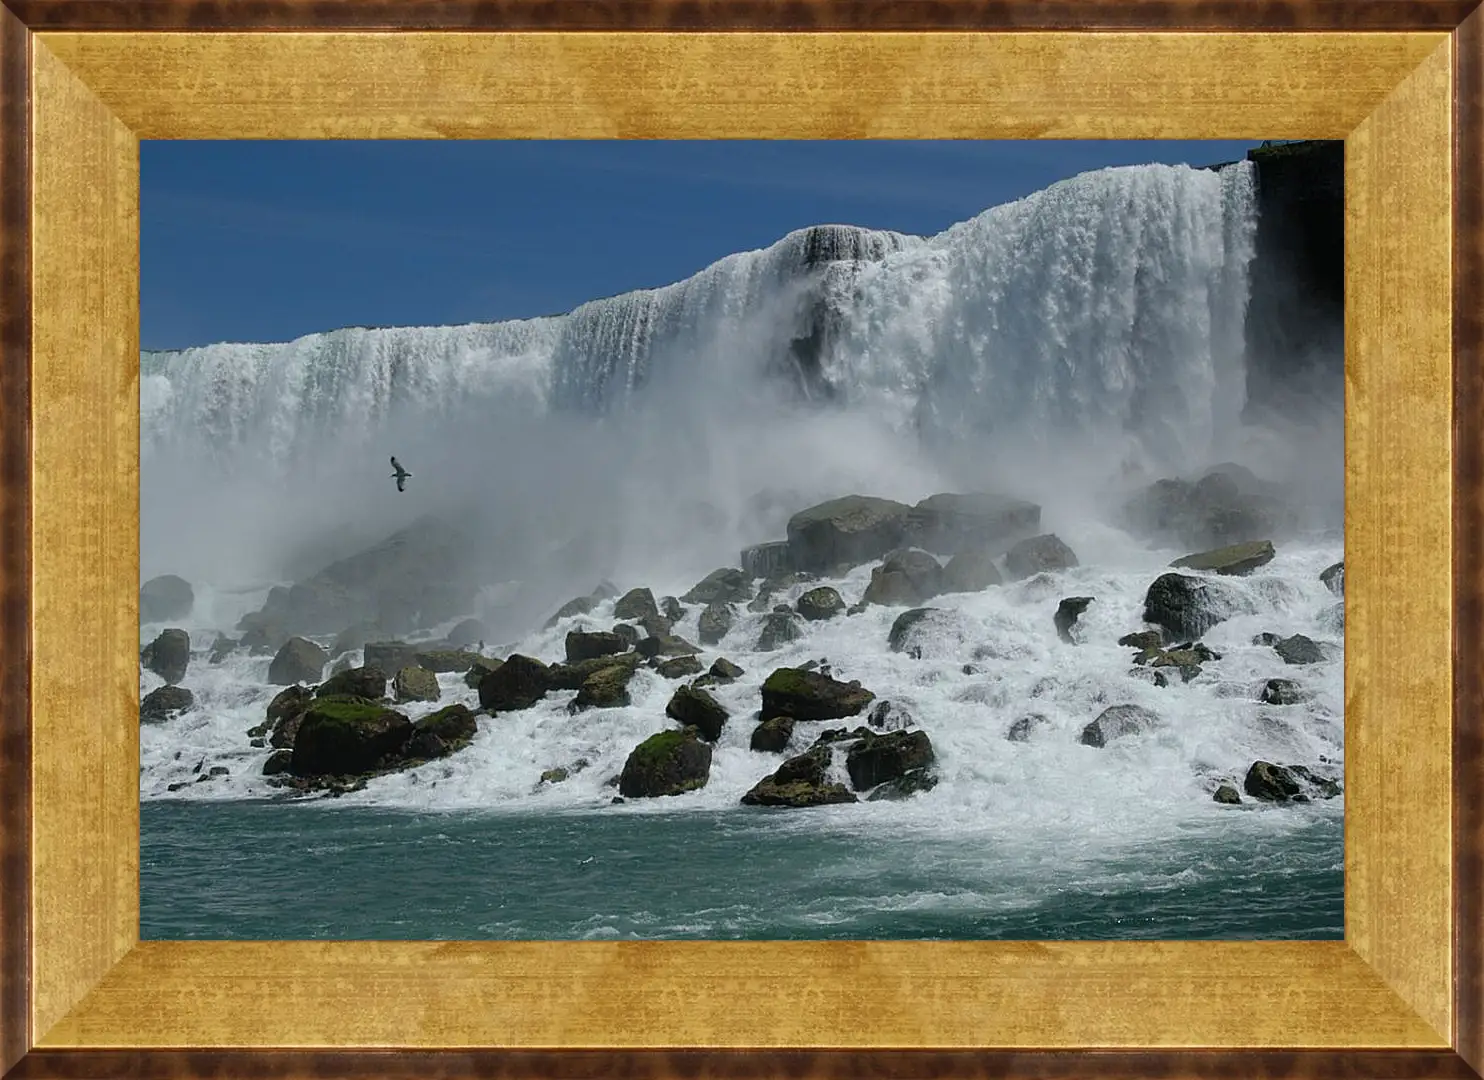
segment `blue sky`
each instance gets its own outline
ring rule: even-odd
[[[926,235],[1083,171],[1113,165],[1159,162],[1203,165],[1240,158],[1256,142],[459,142],[147,142],[141,145],[141,336],[144,349],[176,348],[222,341],[278,341],[348,325],[428,325],[508,319],[563,312],[589,299],[678,281],[731,252],[767,246],[792,229],[831,221]]]

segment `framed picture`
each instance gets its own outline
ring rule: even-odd
[[[454,4],[318,2],[179,4],[116,0],[6,0],[0,11],[0,947],[0,1066],[11,1075],[683,1076],[1264,1075],[1467,1077],[1484,1073],[1484,649],[1484,304],[1484,19],[1471,3],[1426,0],[1237,6],[1165,0],[1140,3],[667,2]],[[1343,631],[1344,939],[1327,941],[141,941],[140,560],[141,556],[140,141],[161,139],[968,140],[1173,139],[1344,140],[1344,557],[1355,614]],[[405,454],[392,473],[398,492],[418,490],[420,463]]]

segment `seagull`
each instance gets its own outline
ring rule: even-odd
[[[413,475],[409,472],[403,469],[394,456],[390,458],[391,464],[395,471],[392,476],[396,481],[398,491],[401,492],[405,490],[404,486],[405,480]]]

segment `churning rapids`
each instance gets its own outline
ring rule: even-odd
[[[188,709],[141,723],[141,799],[159,808],[215,814],[244,799],[313,821],[323,840],[349,812],[460,822],[417,833],[423,855],[467,828],[509,822],[492,875],[526,873],[519,835],[544,845],[538,884],[458,923],[347,928],[322,913],[246,936],[1107,936],[1080,914],[1013,920],[1046,897],[1157,896],[1196,887],[1230,913],[1234,894],[1266,891],[1273,910],[1305,904],[1281,883],[1339,874],[1342,796],[1273,803],[1243,788],[1254,762],[1296,765],[1339,781],[1343,766],[1343,580],[1320,575],[1344,557],[1340,387],[1300,426],[1262,427],[1244,418],[1247,304],[1258,206],[1246,163],[1215,171],[1150,165],[1084,174],[925,238],[835,226],[798,231],[764,250],[732,255],[679,284],[591,302],[566,315],[464,327],[338,330],[283,344],[224,344],[143,356],[142,576],[180,575],[193,586],[189,613],[141,622],[141,647],[172,627],[189,633]],[[727,713],[702,786],[674,796],[615,800],[615,781],[638,744],[670,728],[666,704],[689,679],[638,664],[624,704],[570,711],[577,689],[551,689],[531,707],[481,711],[471,740],[451,754],[377,776],[332,800],[292,794],[263,769],[276,752],[256,730],[277,693],[269,672],[287,633],[325,647],[325,674],[363,665],[366,635],[445,649],[454,626],[476,618],[482,640],[455,643],[489,657],[564,662],[569,632],[612,630],[617,596],[636,586],[677,598],[749,546],[784,540],[796,512],[853,493],[914,504],[938,492],[991,492],[1041,507],[1036,533],[1057,535],[1073,555],[1024,572],[1006,562],[1015,535],[983,548],[999,584],[860,605],[886,552],[773,581],[765,603],[737,599],[724,637],[699,649],[700,672],[723,656],[744,673],[705,687]],[[934,787],[900,798],[789,808],[741,806],[742,797],[827,729],[865,724],[870,707],[847,719],[797,721],[783,751],[752,750],[765,678],[814,660],[931,738]],[[448,578],[376,629],[346,637],[359,617],[267,629],[251,620],[294,585],[429,521],[448,522],[461,540]],[[1216,658],[1157,669],[1119,638],[1148,629],[1145,594],[1175,559],[1232,541],[1272,540],[1274,555],[1243,575],[1180,570],[1220,594],[1220,619],[1198,636]],[[1225,534],[1148,511],[1151,490],[1182,491],[1226,461],[1266,499],[1261,533]],[[1297,930],[1255,915],[1209,934],[1181,913],[1150,936],[1327,936],[1341,925],[1337,892]],[[689,850],[715,884],[751,864],[792,884],[726,903],[664,871]],[[169,936],[240,936],[240,925],[172,923],[155,860],[170,860],[146,813],[146,914]],[[852,609],[760,642],[775,610],[827,585]],[[389,705],[414,722],[454,703],[480,710],[480,690],[454,669],[436,675],[438,700]],[[1151,721],[1098,747],[1083,737],[1089,724],[1115,705],[1142,706]],[[605,884],[584,910],[558,914],[566,864]],[[700,643],[706,602],[689,600],[667,633]],[[900,650],[887,643],[904,611],[939,608]],[[190,882],[250,873],[192,852]],[[1054,616],[1066,597],[1093,598],[1064,636]],[[315,857],[304,855],[302,877],[279,881],[285,897],[313,890]],[[603,582],[617,589],[552,622],[554,611]],[[1270,643],[1297,634],[1314,646],[1299,664]],[[387,478],[390,453],[413,471],[404,494]],[[825,779],[850,787],[842,748]],[[274,838],[273,873],[297,861]],[[142,664],[141,697],[166,684]],[[1212,799],[1224,784],[1243,792],[1235,806]],[[652,867],[636,885],[616,865]],[[569,823],[558,842],[540,821]],[[367,888],[393,887],[368,869]]]

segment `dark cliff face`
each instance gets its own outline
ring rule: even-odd
[[[1258,219],[1246,332],[1248,360],[1247,417],[1258,420],[1263,414],[1300,415],[1314,396],[1336,403],[1343,395],[1344,263],[1344,145],[1342,141],[1313,141],[1273,145],[1251,151],[1247,157],[1257,165]]]

